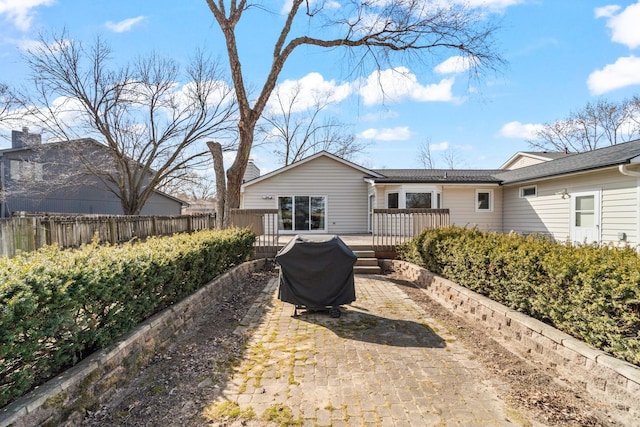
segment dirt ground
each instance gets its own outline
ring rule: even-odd
[[[205,406],[214,401],[232,374],[232,369],[242,358],[248,337],[239,337],[233,332],[268,281],[275,276],[276,272],[257,272],[246,279],[228,301],[213,307],[202,318],[191,334],[180,337],[165,353],[157,355],[144,370],[108,402],[94,411],[88,412],[82,426],[217,426],[246,425],[223,422],[209,423],[200,416]],[[532,364],[512,354],[480,329],[447,311],[411,283],[404,281],[390,273],[388,277],[417,303],[451,331],[490,373],[508,385],[504,399],[515,410],[525,412],[539,424],[551,426],[617,426],[606,416],[606,409],[586,396],[567,387],[555,378],[554,372]]]

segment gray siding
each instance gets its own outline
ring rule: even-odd
[[[364,181],[365,174],[360,170],[325,156],[320,156],[257,182],[245,186],[243,194],[241,207],[247,209],[256,209],[263,208],[276,209],[279,196],[326,196],[326,215],[327,233],[333,234],[358,233],[367,233],[367,185]]]
[[[75,160],[76,150],[85,148],[83,144],[75,144],[73,149],[61,148],[60,144],[53,145],[43,144],[34,151],[30,149],[8,150],[0,154],[0,171],[4,176],[1,182],[8,193],[2,203],[0,216],[10,216],[11,212],[20,211],[46,213],[91,214],[122,215],[123,211],[119,199],[112,193],[106,190],[105,186],[93,176],[69,173],[82,167],[79,161]],[[181,215],[181,203],[177,200],[160,193],[154,193],[143,208],[141,215]],[[35,162],[41,165],[42,175],[37,179],[19,180],[12,179],[11,160]],[[89,150],[95,150],[95,145],[87,145]],[[65,176],[69,176],[69,184],[65,182]]]

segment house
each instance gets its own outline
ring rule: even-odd
[[[476,226],[483,230],[500,232],[541,233],[561,241],[584,242],[599,242],[637,245],[640,241],[640,139],[584,153],[553,153],[519,152],[496,170],[392,169],[368,169],[325,152],[320,152],[287,166],[244,183],[241,189],[241,209],[278,209],[279,233],[363,234],[372,232],[371,214],[373,209],[436,208],[449,208],[451,223],[460,226]]]
[[[97,163],[106,159],[104,146],[91,138],[55,143],[41,144],[41,135],[29,133],[26,127],[21,131],[12,131],[12,148],[0,150],[0,217],[10,217],[13,212],[51,213],[62,214],[90,214],[123,215],[120,199],[93,173],[87,172],[88,168],[102,166]],[[142,209],[141,215],[180,215],[185,202],[156,190]]]

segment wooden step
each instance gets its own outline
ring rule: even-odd
[[[377,266],[354,266],[353,271],[354,269],[354,274],[378,274],[382,271],[381,270],[380,266],[375,265]]]
[[[372,250],[357,250],[352,252],[359,258],[375,258],[375,252]]]
[[[378,259],[376,258],[358,258],[355,265],[358,266],[377,266],[378,264]]]
[[[354,274],[378,274],[382,271],[378,264],[378,260],[375,256],[375,252],[372,250],[357,250],[353,252],[357,257],[356,263],[354,267]]]

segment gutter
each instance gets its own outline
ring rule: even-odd
[[[628,164],[620,164],[618,168],[620,173],[623,175],[627,176],[636,177],[640,177],[640,171],[636,171],[627,169]]]

